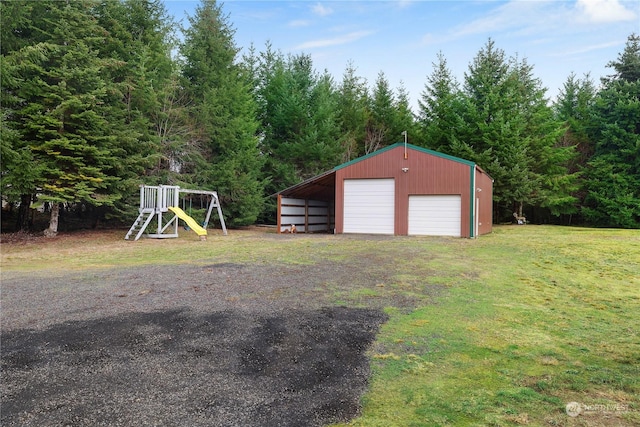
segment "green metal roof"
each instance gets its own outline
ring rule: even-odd
[[[335,195],[335,172],[340,169],[393,149],[404,146],[404,142],[399,142],[339,165],[319,175],[315,176],[272,195],[276,196],[279,194],[289,197],[309,198],[312,194],[317,198],[323,200],[331,200]],[[407,149],[409,149],[456,162],[473,167],[477,167],[474,162],[428,149],[409,144],[407,144]]]

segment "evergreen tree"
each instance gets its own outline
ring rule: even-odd
[[[535,207],[546,209],[554,216],[565,214],[574,214],[577,210],[577,199],[573,194],[577,189],[576,175],[571,173],[568,169],[569,163],[574,156],[574,146],[565,146],[560,143],[564,130],[563,124],[557,119],[545,96],[546,90],[539,79],[533,76],[533,67],[525,60],[512,59],[511,69],[516,82],[516,91],[514,97],[516,104],[515,114],[522,116],[524,121],[524,133],[528,146],[531,187],[531,194],[527,195],[528,202]]]
[[[31,44],[37,44],[45,39],[31,21],[41,21],[48,4],[24,1],[0,1],[0,54],[0,87],[1,91],[0,118],[2,129],[0,133],[0,155],[2,172],[0,178],[3,199],[9,203],[18,205],[18,212],[16,230],[29,230],[30,208],[42,170],[34,165],[33,154],[26,143],[22,141],[20,129],[21,125],[18,111],[25,100],[20,97],[19,90],[22,79],[20,65],[28,61],[37,61],[41,56],[41,49],[26,49],[21,54],[20,51]],[[24,60],[19,56],[26,56]]]
[[[401,82],[396,91],[397,94],[394,106],[395,108],[395,117],[392,128],[391,128],[389,140],[393,143],[403,140],[402,132],[407,132],[407,138],[409,142],[415,143],[418,138],[418,133],[415,124],[414,116],[410,106],[410,101],[409,94],[404,86],[403,82]]]
[[[585,75],[583,79],[578,79],[572,72],[565,82],[553,106],[556,117],[565,124],[565,131],[560,142],[562,146],[575,146],[576,155],[569,165],[570,172],[579,172],[593,154],[594,146],[591,136],[593,127],[592,118],[592,111],[595,100],[596,92],[595,86],[589,75]]]
[[[336,165],[340,158],[341,151],[337,123],[335,115],[336,105],[335,91],[331,77],[327,74],[319,75],[314,71],[311,58],[303,54],[284,59],[281,54],[272,62],[263,62],[263,82],[259,97],[262,101],[262,106],[263,152],[267,153],[267,162],[265,166],[265,173],[270,179],[268,190],[273,193],[317,174]]]
[[[626,43],[625,48],[619,55],[617,60],[611,61],[607,64],[608,67],[614,69],[615,73],[602,79],[605,85],[611,84],[617,82],[637,83],[640,79],[640,35],[634,33],[629,36]]]
[[[353,63],[350,62],[344,72],[342,81],[338,89],[338,119],[340,127],[340,139],[343,155],[342,161],[346,162],[365,154],[364,141],[366,137],[366,125],[369,117],[368,100],[369,96],[366,82],[363,78],[356,75],[356,69]]]
[[[515,113],[514,97],[517,91],[516,82],[511,72],[504,51],[495,47],[495,43],[490,39],[474,59],[465,75],[464,91],[467,99],[465,113],[466,128],[463,137],[466,143],[473,149],[475,156],[468,160],[473,160],[486,170],[494,180],[494,207],[496,207],[495,219],[502,220],[510,217],[511,212],[516,212],[531,192],[530,172],[528,166],[529,153],[524,131],[525,123],[522,116]]]
[[[30,229],[29,218],[29,210],[43,172],[42,167],[34,162],[33,153],[27,144],[22,141],[18,118],[20,98],[16,97],[21,80],[19,76],[19,65],[22,60],[17,61],[17,55],[12,54],[0,57],[1,64],[0,83],[2,90],[2,104],[0,110],[0,156],[1,162],[0,185],[3,201],[18,205],[18,212],[16,224],[16,229],[26,231]]]
[[[314,157],[311,161],[313,175],[323,172],[334,167],[340,163],[342,154],[342,149],[339,138],[339,133],[340,129],[338,125],[337,110],[337,95],[333,78],[327,71],[317,77],[311,96],[313,108],[312,116],[315,136],[309,143],[310,150]]]
[[[596,89],[588,74],[583,79],[579,79],[572,73],[567,79],[553,105],[554,113],[557,120],[564,124],[564,131],[560,138],[558,145],[564,147],[571,147],[574,156],[566,162],[567,171],[574,176],[576,189],[570,193],[577,200],[568,213],[570,222],[572,213],[578,213],[585,196],[583,171],[594,152],[594,143],[591,135],[593,127],[592,120],[592,111],[596,93]]]
[[[595,152],[588,164],[585,187],[587,192],[582,212],[586,220],[596,225],[630,228],[640,228],[640,36],[633,34],[628,38],[625,48],[616,61],[609,62],[608,66],[613,68],[616,73],[603,79],[604,88],[597,94],[594,108],[594,128]]]
[[[10,165],[2,185],[17,184],[25,191],[31,185],[30,195],[38,192],[40,200],[51,203],[51,216],[47,235],[57,235],[60,203],[83,203],[90,206],[111,205],[119,196],[114,190],[118,177],[119,162],[115,139],[108,121],[110,110],[108,95],[111,87],[102,70],[110,65],[98,56],[98,48],[104,41],[104,30],[98,26],[92,16],[93,2],[72,2],[42,1],[30,9],[32,13],[24,33],[15,29],[16,34],[35,34],[34,38],[15,42],[15,46],[24,45],[18,50],[5,53],[3,63],[9,74],[2,95],[10,100],[19,100],[5,116],[7,125],[12,131],[13,151],[20,153]],[[18,169],[30,162],[29,173],[24,173]],[[26,192],[21,198],[24,206],[30,197]]]
[[[43,41],[40,37],[37,37],[38,33],[35,28],[31,25],[31,21],[44,13],[46,9],[46,3],[34,2],[25,0],[21,1],[8,1],[4,0],[0,2],[0,27],[2,30],[0,33],[0,54],[5,55],[11,52],[19,51],[22,48],[32,43]]]
[[[445,56],[440,52],[437,57],[439,62],[433,64],[433,72],[427,79],[427,83],[419,101],[419,111],[418,120],[420,131],[420,140],[419,145],[445,153],[463,158],[474,159],[475,155],[473,148],[458,134],[465,128],[462,117],[463,103],[458,83],[448,67]]]
[[[175,62],[171,59],[171,49],[176,46],[173,19],[169,17],[161,0],[140,1],[136,0],[97,2],[95,9],[96,20],[108,32],[104,42],[99,46],[100,55],[116,66],[105,67],[104,72],[114,88],[110,92],[111,113],[109,117],[113,135],[117,138],[119,152],[124,164],[119,173],[120,177],[117,191],[123,195],[112,209],[120,216],[131,216],[137,203],[135,199],[139,184],[162,184],[183,182],[176,172],[186,146],[184,109],[178,102],[184,98],[180,96]]]
[[[289,58],[288,65],[285,71],[285,91],[282,98],[274,101],[282,107],[279,112],[278,123],[284,126],[281,143],[286,153],[281,159],[288,157],[296,170],[297,180],[309,178],[335,165],[339,154],[339,145],[337,145],[337,130],[333,111],[335,110],[332,79],[326,74],[318,76],[313,69],[311,57],[306,55],[297,55]]]
[[[294,124],[286,119],[292,104],[284,102],[288,96],[288,90],[293,88],[288,86],[289,78],[287,74],[285,60],[280,52],[274,52],[268,43],[266,49],[255,62],[255,96],[258,101],[259,133],[261,141],[261,151],[266,159],[261,172],[266,182],[265,187],[265,203],[263,211],[260,216],[260,220],[269,223],[275,222],[276,204],[275,198],[269,196],[299,181],[289,148],[288,143],[295,139],[289,126]]]
[[[195,176],[198,187],[218,191],[229,225],[236,226],[254,223],[262,209],[264,184],[259,175],[263,160],[258,149],[256,107],[252,94],[252,81],[248,72],[235,60],[238,52],[233,39],[234,31],[220,5],[214,0],[204,0],[197,8],[194,16],[189,18],[190,26],[185,32],[185,40],[181,47],[184,64],[183,68],[184,84],[192,103],[191,114],[201,134],[191,136],[192,140],[199,140],[205,150],[204,155],[206,162],[196,166]]]
[[[197,125],[194,118],[189,114],[189,99],[182,89],[179,76],[177,72],[157,90],[157,107],[150,111],[150,119],[153,126],[154,135],[157,140],[158,148],[156,154],[147,158],[156,160],[148,173],[159,183],[168,183],[177,184],[187,188],[198,181],[195,175],[198,170],[198,166],[204,163],[202,140],[198,139]]]
[[[365,154],[368,154],[378,149],[392,144],[397,141],[398,136],[391,133],[395,130],[396,111],[395,106],[396,101],[394,94],[384,73],[380,71],[377,77],[370,101],[369,111],[370,110],[369,118],[366,129],[366,135],[364,143]]]
[[[364,143],[364,155],[379,149],[404,140],[403,133],[407,132],[407,139],[417,139],[414,123],[414,118],[411,109],[409,95],[402,82],[395,92],[391,89],[388,81],[384,73],[380,72],[376,80],[369,102],[368,112],[367,133]]]
[[[470,65],[465,77],[464,93],[466,99],[464,105],[465,130],[460,138],[476,154],[472,158],[494,178],[494,206],[496,210],[494,217],[498,220],[510,218],[513,212],[521,215],[524,204],[546,208],[554,215],[569,213],[574,209],[575,199],[570,193],[575,190],[575,177],[568,173],[566,166],[572,154],[572,148],[556,144],[562,134],[561,124],[554,117],[545,97],[545,90],[540,81],[533,76],[533,68],[526,61],[515,58],[507,59],[503,51],[496,48],[493,41],[489,40]]]

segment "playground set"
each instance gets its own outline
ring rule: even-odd
[[[140,198],[139,215],[125,236],[125,240],[138,240],[142,235],[155,217],[157,226],[156,233],[149,233],[144,236],[151,238],[178,238],[178,220],[180,219],[203,240],[206,240],[208,224],[214,207],[217,208],[218,217],[220,218],[223,234],[228,235],[217,192],[211,191],[182,189],[178,186],[170,186],[166,185],[152,186],[140,186]],[[207,198],[207,211],[205,221],[200,224],[184,211],[180,206],[180,194],[199,195]],[[174,215],[166,222],[167,215]]]

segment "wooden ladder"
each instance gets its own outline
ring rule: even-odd
[[[134,240],[138,240],[141,236],[151,221],[153,217],[155,212],[152,210],[143,210],[139,215],[136,220],[131,227],[125,237],[125,240],[129,240],[131,236],[135,234]]]

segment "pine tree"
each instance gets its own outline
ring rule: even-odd
[[[366,155],[378,149],[392,144],[397,141],[398,136],[392,134],[395,127],[394,122],[396,117],[395,102],[396,102],[394,94],[384,73],[380,71],[377,77],[370,101],[369,109],[370,113],[366,129],[366,135],[364,145]]]
[[[583,79],[579,79],[572,73],[567,79],[553,105],[554,113],[557,120],[564,124],[564,131],[560,138],[558,145],[562,147],[570,147],[573,151],[573,156],[565,163],[568,173],[573,175],[576,188],[570,193],[576,200],[565,214],[569,214],[569,223],[573,213],[578,213],[585,197],[583,172],[594,151],[595,145],[591,135],[593,127],[592,111],[596,93],[595,86],[587,73]]]
[[[339,162],[341,151],[336,115],[336,99],[333,80],[327,73],[319,75],[314,71],[312,61],[309,56],[303,54],[290,57],[286,59],[280,54],[275,61],[262,63],[262,82],[259,97],[262,101],[261,126],[263,133],[263,152],[267,153],[267,162],[265,166],[265,174],[270,178],[269,191],[276,192],[335,166]]]
[[[629,36],[626,43],[625,48],[619,55],[617,60],[611,61],[606,65],[610,68],[614,68],[615,73],[602,79],[605,85],[617,82],[622,82],[635,83],[640,81],[640,35],[634,33]]]
[[[229,225],[238,226],[254,223],[262,208],[262,192],[265,185],[259,176],[263,159],[258,149],[256,105],[252,95],[252,81],[248,73],[236,59],[238,51],[233,41],[234,31],[220,5],[214,0],[204,0],[197,8],[194,16],[189,18],[190,26],[185,32],[185,40],[180,49],[184,59],[183,74],[185,87],[192,103],[191,114],[200,131],[200,135],[191,135],[192,141],[199,140],[203,146],[206,162],[195,167],[196,185],[202,188],[218,191]]]
[[[326,70],[323,74],[317,76],[311,96],[313,126],[315,135],[308,147],[315,156],[312,162],[310,172],[316,175],[334,167],[341,162],[342,150],[339,138],[339,130],[337,115],[337,95],[333,78]]]
[[[419,111],[418,120],[420,131],[420,141],[419,145],[452,155],[471,160],[476,159],[476,154],[472,147],[466,143],[465,139],[460,137],[460,132],[465,128],[462,115],[463,109],[463,102],[459,85],[448,66],[445,56],[440,52],[437,57],[438,62],[433,64],[433,73],[427,78],[427,82],[419,100]]]
[[[108,34],[99,48],[100,54],[110,65],[102,70],[113,88],[109,91],[111,110],[109,116],[113,135],[117,140],[118,155],[122,160],[122,166],[118,172],[120,179],[114,190],[122,195],[108,214],[124,218],[132,215],[137,205],[136,198],[138,186],[142,184],[182,183],[181,176],[174,172],[181,165],[183,153],[188,152],[186,140],[187,127],[177,79],[176,64],[171,57],[171,49],[175,47],[174,21],[168,15],[161,0],[140,1],[135,0],[96,2],[95,13],[97,21]]]
[[[556,120],[545,96],[546,89],[542,87],[540,80],[533,76],[533,67],[524,60],[513,58],[507,59],[504,52],[496,48],[493,41],[489,40],[470,65],[469,72],[465,74],[464,130],[459,139],[475,153],[473,159],[494,178],[494,218],[500,220],[509,219],[514,212],[520,216],[525,205],[548,209],[554,216],[574,210],[576,200],[570,193],[575,190],[575,176],[568,173],[566,165],[572,155],[572,148],[557,145],[563,131],[560,121]]]
[[[32,19],[36,19],[38,15],[43,14],[47,4],[25,0],[17,0],[15,1],[0,1],[0,27],[2,30],[0,33],[0,54],[5,55],[11,52],[19,51],[22,48],[32,43],[36,43],[42,41],[37,35],[38,33],[31,24]]]
[[[595,86],[589,75],[585,75],[583,79],[578,79],[572,72],[565,82],[553,106],[556,117],[565,124],[565,132],[561,139],[561,145],[575,147],[576,155],[569,165],[570,172],[579,172],[593,154],[594,148],[594,143],[591,137],[593,127],[592,118],[592,111],[595,100],[596,92]]]
[[[339,146],[337,142],[337,131],[335,116],[335,100],[332,79],[326,74],[320,76],[315,73],[310,56],[298,55],[289,58],[284,73],[284,78],[279,97],[271,100],[278,114],[273,124],[281,130],[279,160],[291,163],[296,171],[296,182],[313,176],[335,165],[339,155]]]
[[[26,59],[17,61],[22,67],[31,61],[39,67],[49,67],[54,61],[46,62],[43,55],[54,55],[51,45],[62,44],[61,50],[71,50],[76,39],[88,46],[90,55],[99,63],[99,77],[105,84],[95,107],[86,107],[99,112],[100,120],[108,120],[109,153],[119,161],[105,172],[118,178],[109,180],[107,190],[113,203],[94,203],[89,200],[68,203],[69,208],[82,203],[82,210],[95,218],[117,216],[121,218],[138,205],[132,197],[136,194],[135,190],[160,156],[158,128],[153,120],[159,116],[159,95],[163,95],[163,90],[173,66],[170,56],[170,21],[160,0],[144,2],[128,0],[100,2],[87,1],[81,2],[30,2],[26,1],[2,2],[2,19],[7,18],[6,10],[16,9],[20,14],[10,13],[12,30],[2,48],[11,51],[14,60],[22,54]],[[75,10],[87,20],[85,28],[81,28],[72,18],[67,24],[61,11],[65,8]],[[11,100],[11,92],[24,92],[24,87],[3,84],[3,100]],[[17,73],[21,77],[30,80],[39,78],[33,66],[25,72],[24,68]],[[78,30],[78,34],[61,34],[62,25],[67,25],[67,33]],[[5,175],[10,180],[25,174],[14,173]],[[33,162],[22,150],[23,162]],[[34,171],[48,168],[43,164],[41,168],[30,168]],[[21,208],[28,208],[29,203],[20,203]],[[25,194],[20,197],[29,200],[33,197]],[[22,188],[14,182],[11,188]]]
[[[0,117],[2,128],[0,135],[0,155],[2,172],[0,176],[3,200],[18,206],[16,229],[26,231],[30,229],[29,212],[42,171],[34,161],[33,154],[28,145],[22,138],[21,130],[22,122],[19,111],[25,99],[21,96],[20,87],[25,77],[21,68],[25,63],[42,60],[42,47],[35,49],[29,48],[30,45],[35,45],[46,40],[33,22],[41,22],[47,7],[46,3],[22,1],[1,1],[0,6],[0,21],[2,30],[0,34],[0,87],[1,91]]]
[[[366,150],[364,146],[364,141],[366,137],[366,125],[368,121],[369,113],[368,105],[369,101],[369,95],[366,80],[361,77],[356,75],[356,69],[353,63],[350,62],[344,72],[342,81],[338,88],[338,119],[340,126],[340,139],[342,147],[343,157],[342,161],[348,161],[365,154]]]
[[[300,181],[293,160],[294,154],[290,152],[290,144],[296,141],[299,135],[300,118],[295,116],[305,115],[300,109],[300,102],[296,97],[298,89],[291,76],[284,58],[280,52],[273,52],[268,45],[266,50],[261,56],[258,70],[258,79],[260,83],[257,90],[257,96],[260,107],[259,114],[260,119],[261,151],[266,155],[263,174],[268,180],[265,190],[269,195]],[[271,201],[266,218],[273,220],[273,212],[275,212],[275,201]]]
[[[539,79],[533,76],[533,67],[525,59],[521,60],[514,58],[511,65],[512,71],[516,80],[516,113],[522,116],[525,122],[524,131],[528,145],[531,193],[524,199],[534,206],[548,210],[550,214],[556,217],[563,214],[574,214],[577,210],[577,199],[573,194],[577,189],[576,175],[569,172],[568,165],[574,155],[574,147],[565,146],[560,143],[564,130],[564,126],[556,117],[545,96],[546,90]]]
[[[18,212],[16,224],[16,229],[26,231],[30,230],[29,217],[29,209],[43,173],[42,167],[34,161],[33,153],[21,137],[19,118],[20,100],[17,96],[17,90],[21,82],[19,69],[22,59],[18,59],[18,55],[10,54],[7,58],[2,54],[1,61],[0,85],[2,89],[2,103],[0,111],[0,155],[1,163],[0,184],[3,200],[11,204],[18,203]]]
[[[378,149],[404,140],[403,134],[407,132],[407,139],[414,141],[417,137],[414,125],[414,118],[411,109],[409,95],[402,81],[396,91],[392,91],[384,72],[380,71],[368,102],[368,119],[366,127],[366,135],[364,143],[364,154],[368,154]]]
[[[410,104],[410,99],[409,94],[405,87],[403,82],[401,81],[396,91],[397,94],[394,106],[395,108],[395,117],[391,131],[390,140],[394,142],[401,141],[403,140],[402,132],[407,132],[407,139],[413,143],[418,139],[418,133],[415,124],[414,116]]]
[[[17,162],[10,165],[15,168],[8,171],[9,181],[32,185],[31,194],[38,192],[40,200],[51,204],[51,216],[47,235],[57,235],[60,203],[82,203],[92,206],[111,205],[118,196],[112,189],[117,181],[118,160],[108,118],[109,108],[107,102],[110,83],[104,79],[102,68],[109,65],[98,56],[97,49],[104,40],[104,30],[96,24],[91,14],[93,3],[44,1],[38,3],[29,22],[29,32],[37,35],[32,39],[23,41],[24,47],[17,51],[7,52],[3,60],[12,71],[9,83],[3,90],[3,95],[20,100],[7,117],[7,124],[17,134],[14,139],[14,151],[20,152]],[[29,176],[18,178],[20,164],[31,162]]]
[[[594,128],[593,137],[596,142],[595,151],[585,172],[586,178],[585,188],[587,192],[582,212],[586,220],[596,225],[630,228],[640,228],[640,36],[633,34],[628,38],[625,48],[616,61],[607,64],[614,69],[615,73],[603,79],[604,88],[597,94],[594,109]]]
[[[476,158],[471,158],[488,172],[494,180],[494,206],[497,210],[493,217],[499,221],[510,217],[512,212],[519,210],[531,190],[528,145],[524,131],[525,121],[515,110],[515,97],[517,90],[517,81],[510,69],[504,51],[495,47],[495,43],[490,39],[486,45],[482,48],[469,66],[469,71],[465,75],[464,93],[467,99],[465,106],[465,131],[461,138],[473,149]]]

